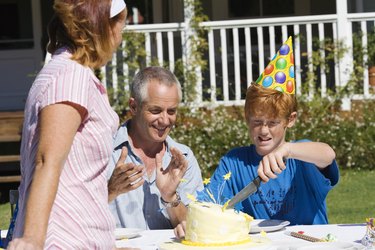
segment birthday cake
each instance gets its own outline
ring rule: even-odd
[[[221,246],[241,244],[247,243],[251,240],[249,236],[250,227],[250,223],[253,219],[252,217],[242,212],[231,209],[223,209],[223,205],[207,202],[193,202],[189,204],[187,216],[185,238],[182,242],[182,244],[194,246]]]
[[[249,235],[251,225],[252,217],[240,211],[239,206],[235,205],[235,208],[227,208],[230,199],[221,195],[225,184],[231,178],[231,171],[223,176],[223,181],[217,193],[212,191],[207,185],[211,182],[207,177],[203,182],[205,186],[204,190],[197,192],[197,196],[187,194],[187,197],[192,201],[188,206],[186,222],[185,235],[184,239],[176,239],[164,243],[159,246],[159,250],[204,250],[208,249],[233,250],[245,250],[254,247],[261,250],[260,246],[269,244],[270,240],[265,237],[258,237]]]

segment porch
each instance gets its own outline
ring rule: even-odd
[[[335,93],[343,88],[351,78],[355,53],[352,49],[355,36],[361,33],[366,35],[360,37],[360,44],[365,48],[372,45],[367,42],[367,34],[374,29],[375,17],[375,12],[361,13],[347,13],[345,7],[341,11],[339,6],[337,14],[301,16],[273,18],[202,22],[200,25],[207,30],[206,37],[208,44],[208,49],[204,56],[208,63],[207,68],[203,69],[196,65],[189,65],[189,40],[193,34],[188,22],[180,23],[136,25],[130,25],[126,27],[126,31],[130,31],[143,34],[144,38],[143,48],[146,52],[142,66],[148,66],[156,63],[166,66],[172,71],[176,71],[176,61],[182,59],[185,68],[194,67],[195,73],[198,79],[194,87],[196,92],[194,105],[198,106],[223,105],[243,105],[247,86],[257,78],[281,45],[289,36],[293,36],[297,95],[303,95],[310,99],[315,93],[325,97],[331,92]],[[103,70],[103,80],[106,85],[115,89],[122,88],[128,91],[128,84],[134,74],[124,58],[128,55],[120,49],[114,56],[112,61]],[[369,72],[365,63],[369,60],[368,55],[363,55],[361,64],[363,71],[360,76],[361,81],[356,84],[353,93],[344,100],[343,109],[350,109],[350,100],[360,100],[375,99],[374,90],[369,83]],[[327,47],[327,40],[331,40],[335,48]],[[183,88],[188,89],[188,83],[182,82]],[[320,59],[319,64],[315,63],[317,55]]]

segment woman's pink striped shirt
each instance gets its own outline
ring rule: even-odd
[[[85,108],[88,114],[76,134],[61,175],[56,197],[49,219],[45,245],[45,249],[112,249],[114,245],[114,221],[108,206],[107,177],[106,179],[107,166],[113,147],[113,137],[118,127],[119,122],[117,114],[110,108],[106,90],[90,69],[70,59],[71,54],[66,49],[60,49],[38,75],[30,90],[25,109],[25,118],[22,137],[21,154],[21,170],[22,178],[19,190],[20,197],[19,202],[19,210],[16,222],[14,237],[21,237],[23,233],[24,220],[26,211],[25,207],[35,167],[35,160],[39,137],[38,124],[38,116],[41,110],[48,105],[66,101],[78,104]]]

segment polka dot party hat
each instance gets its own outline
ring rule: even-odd
[[[279,50],[269,63],[262,73],[255,82],[264,87],[280,91],[289,94],[295,94],[295,86],[294,63],[294,59],[292,41],[292,37],[289,37],[287,41],[281,46]]]

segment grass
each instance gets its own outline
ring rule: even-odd
[[[375,171],[359,171],[348,170],[340,172],[340,180],[337,186],[332,190],[330,192],[327,199],[328,213],[329,222],[333,224],[348,223],[364,223],[366,218],[371,217],[375,217],[375,191],[374,187]]]
[[[3,203],[5,204],[0,204],[0,229],[8,229],[9,224],[11,215],[10,204],[8,203]]]
[[[375,190],[374,185],[375,175],[375,171],[365,171],[342,170],[340,174],[340,182],[329,194],[327,200],[329,222],[332,224],[351,223],[364,223],[367,217],[375,217]],[[10,207],[9,203],[0,204],[0,229],[7,229],[10,221]]]

